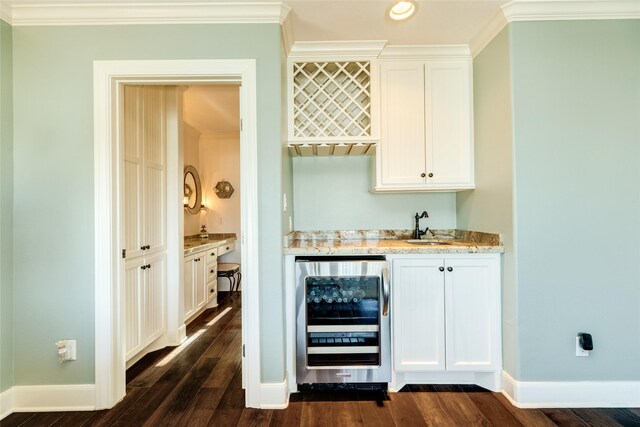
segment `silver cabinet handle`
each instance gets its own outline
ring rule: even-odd
[[[383,301],[383,316],[387,316],[389,309],[389,290],[388,269],[383,267],[382,272],[382,279]]]

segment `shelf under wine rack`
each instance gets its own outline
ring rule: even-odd
[[[291,143],[288,145],[290,156],[295,157],[331,156],[356,156],[371,155],[375,154],[376,143],[343,143],[301,144]]]

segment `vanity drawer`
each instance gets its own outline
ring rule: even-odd
[[[217,280],[213,282],[208,284],[207,291],[207,302],[208,302],[217,297]]]
[[[227,253],[235,250],[235,242],[231,242],[231,243],[226,244],[218,247],[218,257]]]
[[[217,280],[217,263],[212,263],[214,264],[208,264],[207,267],[207,283]]]
[[[208,264],[213,263],[217,263],[217,258],[219,255],[219,248],[215,247],[216,248],[209,249],[207,252],[207,262]]]

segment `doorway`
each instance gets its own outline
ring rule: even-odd
[[[255,60],[192,60],[188,61],[94,61],[94,126],[95,244],[95,355],[96,409],[110,408],[125,396],[125,370],[123,322],[123,267],[120,237],[122,233],[123,161],[122,139],[123,87],[127,84],[183,85],[232,84],[240,85],[240,116],[244,125],[240,137],[240,185],[243,190],[241,194],[241,257],[243,261],[242,332],[244,375],[246,379],[245,400],[247,407],[260,407],[259,293],[258,280],[258,227],[256,93],[256,71]],[[167,301],[181,301],[180,277],[184,245],[181,236],[167,236]],[[177,144],[167,143],[167,206],[180,206],[183,200],[181,156]],[[178,303],[167,309],[168,341],[179,342],[182,323]],[[167,209],[167,226],[180,229],[180,216]]]

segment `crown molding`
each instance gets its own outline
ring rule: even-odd
[[[11,7],[8,3],[0,1],[0,19],[8,23],[8,24],[12,24],[11,13]]]
[[[515,0],[501,7],[507,22],[530,21],[570,20],[628,19],[640,19],[640,2],[635,0],[525,0]]]
[[[47,3],[43,0],[35,0],[28,2],[15,3],[9,6],[9,23],[14,26],[96,25],[166,24],[213,23],[274,23],[283,24],[291,9],[280,2],[215,2],[211,1],[195,2],[147,3],[133,2],[109,3],[103,2],[89,3],[69,1],[68,3],[58,4]]]
[[[382,40],[377,41],[339,41],[321,42],[317,41],[299,42],[295,42],[292,47],[289,54],[289,59],[306,59],[328,57],[335,59],[339,59],[344,58],[348,59],[369,58],[375,58],[379,56],[388,41]]]
[[[430,59],[467,59],[471,58],[469,46],[465,45],[415,45],[391,45],[386,46],[379,57],[381,59],[413,59],[417,58]]]
[[[499,11],[489,23],[487,26],[470,41],[469,46],[471,55],[475,58],[502,30],[506,27],[508,23],[502,11]]]
[[[282,31],[283,44],[285,51],[285,55],[288,56],[292,49],[295,42],[294,40],[294,36],[293,21],[292,14],[288,14],[282,23],[281,27]]]

